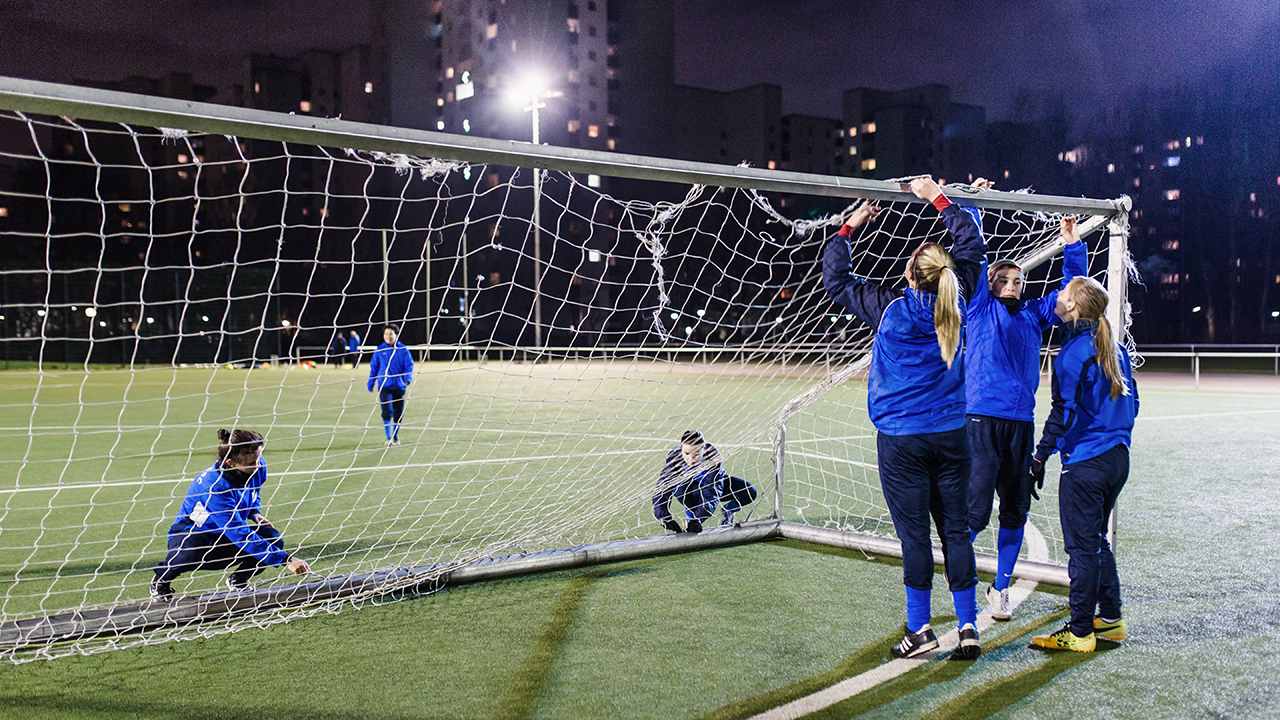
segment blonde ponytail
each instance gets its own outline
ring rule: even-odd
[[[936,294],[934,306],[934,323],[942,358],[950,369],[959,350],[962,321],[959,282],[953,258],[942,246],[935,243],[925,243],[918,248],[911,260],[912,274],[919,289]]]
[[[1118,364],[1120,356],[1110,323],[1105,316],[1109,298],[1103,286],[1091,277],[1077,277],[1070,282],[1066,291],[1074,302],[1080,319],[1097,321],[1094,343],[1097,364],[1110,382],[1110,396],[1112,400],[1131,392]]]

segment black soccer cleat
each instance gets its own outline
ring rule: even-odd
[[[229,592],[239,592],[252,590],[253,588],[248,579],[243,577],[239,577],[234,573],[225,578],[225,586]]]
[[[174,593],[169,582],[162,582],[157,580],[153,580],[150,585],[150,596],[153,600],[166,601],[170,601],[174,598]]]
[[[918,632],[913,633],[908,630],[899,644],[890,649],[890,654],[895,658],[912,658],[938,648],[939,644],[935,634],[927,623]]]
[[[974,625],[970,623],[967,623],[959,629],[959,643],[957,647],[953,652],[952,659],[969,661],[976,660],[981,653],[978,633]]]
[[[701,532],[703,528],[701,522],[695,518],[688,521],[687,532],[693,534],[697,534]]]

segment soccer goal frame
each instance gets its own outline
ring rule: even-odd
[[[899,183],[702,163],[481,138],[169,99],[11,78],[0,78],[0,110],[224,135],[309,146],[343,148],[480,164],[832,198],[923,204]],[[23,619],[0,624],[0,652],[13,659],[23,651],[54,643],[104,637],[176,625],[237,616],[269,608],[303,606],[321,602],[430,591],[449,585],[784,538],[892,557],[902,557],[896,538],[804,524],[787,518],[788,429],[784,417],[773,436],[773,516],[695,534],[668,535],[594,543],[539,552],[491,556],[457,566],[427,565],[278,585],[251,594],[192,598],[163,607],[145,603]],[[1128,343],[1126,290],[1131,264],[1127,258],[1129,198],[1107,200],[990,191],[964,196],[964,203],[981,209],[1088,215],[1080,230],[1083,237],[1108,231],[1106,285],[1112,299],[1107,318]],[[1014,576],[1061,587],[1070,584],[1065,566],[1025,559],[1018,561]],[[1021,261],[1028,270],[1050,259],[1062,247],[1056,243]],[[981,572],[994,573],[996,556],[979,552],[976,565]],[[935,547],[935,562],[942,563],[941,549]],[[1114,514],[1109,528],[1114,544]]]

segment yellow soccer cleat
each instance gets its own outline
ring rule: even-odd
[[[1125,640],[1127,633],[1126,626],[1123,619],[1119,619],[1113,622],[1104,621],[1101,617],[1095,617],[1093,623],[1094,630],[1096,637],[1114,641]]]
[[[1083,637],[1077,636],[1071,631],[1071,627],[1067,626],[1050,635],[1038,635],[1033,637],[1033,645],[1054,650],[1068,650],[1076,652],[1094,652],[1096,645],[1096,636],[1092,632]]]

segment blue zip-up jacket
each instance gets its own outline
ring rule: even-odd
[[[1098,321],[1078,321],[1063,325],[1063,343],[1055,360],[1052,381],[1052,407],[1035,454],[1036,459],[1044,463],[1053,452],[1060,452],[1063,464],[1076,463],[1096,457],[1119,444],[1130,445],[1133,425],[1139,410],[1139,399],[1127,349],[1117,343],[1119,366],[1131,392],[1113,400],[1110,396],[1110,381],[1098,365],[1094,341]]]
[[[266,464],[260,462],[257,470],[242,487],[235,486],[221,474],[221,465],[217,463],[201,472],[193,481],[187,492],[177,518],[177,525],[191,524],[189,532],[220,533],[244,552],[267,565],[282,565],[288,561],[289,555],[258,535],[253,529],[253,516],[260,513],[261,489],[266,479]]]
[[[934,326],[934,295],[909,288],[893,289],[872,283],[854,275],[847,226],[827,244],[823,261],[823,283],[829,295],[875,331],[868,387],[868,410],[876,430],[892,436],[941,432],[963,428],[966,414],[962,325],[961,345],[949,370],[943,358]],[[975,211],[954,205],[942,195],[933,203],[941,209],[941,216],[953,241],[951,251],[960,281],[961,314],[981,279],[986,249]]]
[[[359,351],[361,341],[359,336],[356,335],[349,338],[347,342],[347,350],[351,353],[355,353]]]
[[[407,346],[398,341],[393,347],[384,342],[380,344],[371,357],[368,391],[387,389],[404,390],[413,379],[414,364]]]
[[[1054,312],[1059,289],[1041,298],[1022,301],[1013,314],[991,293],[989,282],[980,282],[967,308],[966,384],[967,414],[989,416],[1018,421],[1034,421],[1035,394],[1040,380],[1040,352],[1044,330],[1061,322]],[[1088,251],[1082,241],[1064,246],[1064,275],[1060,288],[1064,288],[1074,277],[1087,274]],[[985,260],[982,267],[983,279],[988,275]]]
[[[657,492],[652,499],[655,517],[660,523],[665,523],[673,518],[668,506],[677,489],[692,481],[702,487],[704,491],[719,499],[723,494],[724,484],[728,477],[720,453],[714,445],[706,443],[703,459],[697,466],[690,467],[685,464],[682,453],[682,448],[679,444],[669,451],[659,476]]]

